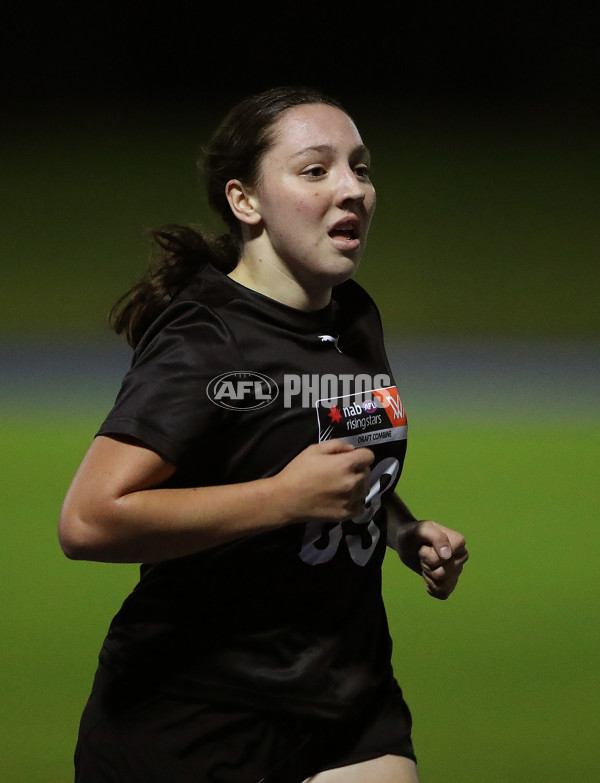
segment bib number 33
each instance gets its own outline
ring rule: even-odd
[[[348,532],[344,535],[343,527],[345,521],[330,527],[330,523],[315,521],[306,524],[303,542],[299,556],[302,561],[310,565],[327,564],[336,554],[344,538],[349,554],[355,564],[362,567],[368,563],[373,554],[382,532],[373,519],[381,507],[383,493],[395,480],[399,472],[399,461],[394,458],[386,458],[378,463],[372,470],[363,513],[350,519],[359,529],[356,533]],[[365,531],[368,535],[362,535]]]

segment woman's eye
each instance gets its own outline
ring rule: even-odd
[[[326,174],[326,170],[323,166],[319,165],[314,165],[305,170],[303,173],[306,176],[315,178],[322,176]]]
[[[364,179],[368,179],[370,175],[370,171],[369,167],[365,164],[361,164],[354,167],[354,169],[356,176]]]

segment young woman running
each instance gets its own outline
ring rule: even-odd
[[[403,562],[423,576],[431,596],[444,599],[453,591],[468,555],[462,535],[431,521],[417,521],[394,491],[405,458],[407,418],[386,356],[378,311],[368,294],[352,280],[363,252],[376,200],[369,174],[369,152],[349,114],[334,100],[309,89],[281,88],[253,96],[232,109],[214,135],[205,157],[209,202],[226,223],[228,233],[215,238],[194,227],[169,226],[153,234],[160,253],[147,274],[112,311],[113,328],[126,335],[135,352],[114,405],[85,456],[64,501],[59,528],[60,545],[71,559],[142,563],[140,581],[113,620],[101,651],[93,689],[82,717],[75,761],[77,783],[200,783],[299,783],[308,779],[314,783],[413,783],[418,780],[411,736],[411,717],[391,667],[391,643],[381,592],[381,565],[387,543],[397,550]]]

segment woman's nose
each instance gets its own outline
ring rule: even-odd
[[[358,179],[355,172],[349,168],[341,173],[338,183],[338,195],[340,202],[350,200],[362,202],[366,197],[366,192],[365,183]]]

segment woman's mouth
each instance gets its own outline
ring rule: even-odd
[[[345,249],[354,249],[360,245],[360,239],[358,227],[358,221],[348,221],[340,222],[331,228],[328,233],[336,246]]]

